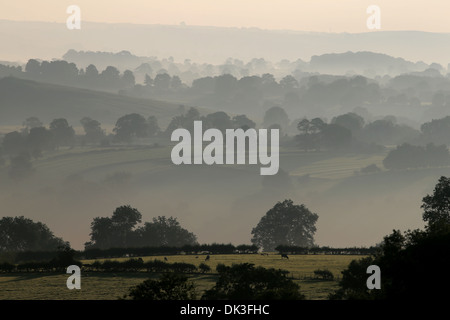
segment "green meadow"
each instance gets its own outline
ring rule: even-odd
[[[203,274],[189,274],[189,279],[195,282],[199,297],[206,290],[212,287],[217,279],[216,266],[220,263],[228,265],[235,263],[250,263],[267,268],[271,268],[289,270],[289,276],[301,286],[301,291],[308,299],[317,300],[327,299],[328,295],[338,288],[338,283],[341,273],[353,259],[359,259],[363,256],[337,255],[290,255],[289,260],[281,259],[280,255],[272,253],[267,256],[252,254],[212,255],[210,261],[205,261],[205,255],[180,255],[166,256],[169,262],[183,262],[195,264],[205,263],[211,267],[211,272]],[[114,300],[124,296],[130,288],[150,278],[156,279],[159,275],[145,272],[125,273],[82,272],[81,277],[81,290],[68,290],[65,282],[70,275],[62,274],[31,273],[9,274],[0,275],[0,299],[6,300]],[[329,281],[315,280],[313,272],[318,269],[328,269],[334,274],[335,280]],[[164,261],[164,256],[154,256],[150,257],[143,257],[144,261],[156,259]],[[95,260],[85,260],[84,263],[91,263]],[[128,258],[122,258],[114,260],[124,260]]]

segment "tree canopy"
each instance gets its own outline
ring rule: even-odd
[[[253,236],[251,240],[253,244],[263,248],[264,251],[273,251],[277,245],[287,245],[308,247],[314,245],[314,235],[316,231],[315,224],[318,218],[317,214],[312,212],[302,204],[300,205],[295,205],[292,200],[288,199],[278,203],[263,216],[257,226],[251,232]]]
[[[115,127],[113,130],[115,133],[118,141],[130,142],[134,138],[140,138],[148,136],[148,125],[146,120],[141,114],[133,113],[123,116],[117,120]]]
[[[36,222],[22,216],[17,217],[3,217],[0,221],[0,252],[3,251],[17,252],[22,251],[50,251],[58,249],[60,247],[67,245],[61,238],[56,237],[50,229],[44,224],[40,222]]]
[[[114,248],[153,247],[167,246],[170,247],[181,247],[185,245],[193,245],[197,243],[195,235],[182,227],[176,218],[161,216],[152,219],[152,222],[146,222],[141,226],[136,226],[141,223],[142,215],[138,210],[128,205],[116,208],[111,218],[107,217],[96,217],[91,224],[91,241],[85,244],[86,249],[95,248],[103,249]]]
[[[431,231],[436,231],[442,229],[444,229],[450,225],[450,178],[442,176],[439,180],[434,189],[433,194],[425,196],[422,201],[423,203],[421,207],[424,211],[423,216],[423,220],[428,223],[427,229]]]

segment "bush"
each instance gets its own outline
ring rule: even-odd
[[[321,278],[323,280],[333,280],[334,278],[334,276],[332,272],[326,269],[324,270],[323,270],[318,269],[314,271],[314,273],[316,278]]]
[[[233,264],[232,267],[219,264],[216,269],[219,273],[219,278],[215,285],[212,289],[206,291],[202,297],[205,300],[231,299],[240,300],[300,300],[306,298],[300,292],[300,287],[290,279],[287,278],[288,271],[283,270],[267,269],[260,267],[255,267],[254,264],[244,263],[240,264]]]
[[[194,282],[190,282],[186,276],[173,273],[166,273],[158,280],[149,279],[140,284],[135,287],[130,288],[128,296],[133,300],[191,300],[196,299],[196,294]],[[127,298],[126,294],[123,298]]]
[[[202,273],[210,272],[211,271],[211,267],[208,265],[204,263],[201,263],[198,268],[201,272]]]

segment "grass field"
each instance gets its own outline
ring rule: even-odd
[[[129,288],[138,284],[149,278],[157,278],[156,274],[140,273],[81,273],[81,290],[69,290],[66,286],[66,281],[69,275],[63,274],[16,274],[0,275],[0,299],[17,300],[25,299],[32,300],[113,300],[123,296],[128,292]],[[323,255],[291,255],[289,260],[282,259],[276,254],[265,256],[253,254],[243,254],[241,255],[212,255],[210,261],[204,261],[204,256],[185,255],[167,256],[169,262],[185,262],[197,265],[204,262],[212,268],[211,273],[189,275],[190,279],[196,283],[197,291],[201,296],[203,291],[212,287],[217,279],[215,268],[218,263],[223,263],[227,265],[246,262],[267,268],[283,269],[288,270],[290,274],[301,287],[301,291],[309,299],[316,300],[327,299],[328,294],[338,288],[338,279],[331,281],[322,281],[314,280],[307,278],[313,275],[313,271],[317,269],[328,269],[337,277],[341,276],[340,272],[346,268],[351,260],[363,258],[360,256],[349,256],[343,255],[339,256]],[[154,256],[150,257],[143,257],[143,261],[156,259],[163,260],[164,257]],[[87,260],[83,263],[90,263],[94,260]]]

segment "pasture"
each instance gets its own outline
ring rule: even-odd
[[[212,255],[209,261],[205,261],[205,255],[182,255],[166,256],[169,262],[184,262],[198,265],[203,262],[211,267],[211,272],[204,274],[197,273],[188,275],[190,279],[195,282],[199,296],[206,290],[213,286],[217,277],[215,269],[219,262],[227,265],[246,262],[267,268],[285,269],[290,272],[289,276],[300,285],[302,293],[306,295],[307,299],[316,300],[327,299],[328,294],[338,288],[338,278],[352,259],[359,259],[363,256],[337,255],[290,255],[289,260],[281,259],[280,255],[274,253],[267,256],[252,254]],[[68,290],[65,283],[69,275],[63,274],[30,273],[12,274],[0,274],[0,300],[16,300],[114,300],[126,294],[129,288],[138,284],[149,278],[156,278],[157,274],[141,272],[125,273],[82,272],[81,277],[81,290]],[[329,269],[334,275],[336,280],[330,281],[313,280],[313,271],[318,269]],[[165,256],[154,256],[150,257],[142,257],[144,261],[156,259],[163,261]],[[86,260],[82,263],[91,263],[95,260]],[[115,259],[115,260],[124,260],[128,258]]]

